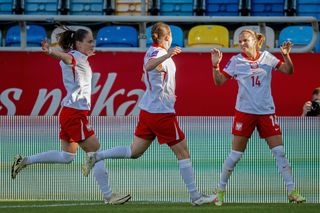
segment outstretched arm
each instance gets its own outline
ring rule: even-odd
[[[167,54],[164,55],[158,58],[154,59],[148,61],[145,67],[146,71],[149,72],[149,71],[153,70],[163,62],[169,58],[174,56],[180,53],[181,53],[181,48],[179,47],[175,47],[170,49],[169,49]]]
[[[280,50],[284,60],[284,63],[279,67],[279,71],[286,74],[293,74],[294,70],[293,64],[289,54],[291,50],[291,48],[293,44],[290,42],[285,42],[280,46]]]
[[[211,59],[213,67],[213,78],[215,85],[220,85],[224,84],[225,81],[229,79],[220,72],[219,63],[220,63],[222,58],[222,54],[221,51],[215,48],[212,50],[211,51]]]
[[[42,45],[42,51],[46,54],[58,59],[62,60],[65,64],[72,64],[73,59],[72,56],[66,53],[60,51],[54,50],[51,48],[46,38],[44,41],[43,39],[41,43]]]

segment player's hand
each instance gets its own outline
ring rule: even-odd
[[[169,49],[167,55],[170,57],[172,57],[180,53],[181,53],[181,48],[179,46],[175,46],[177,47],[171,48]]]
[[[219,49],[213,48],[215,49],[211,49],[211,57],[212,65],[214,66],[218,66],[222,59],[222,53]]]
[[[49,54],[50,48],[50,46],[46,37],[43,41],[42,39],[41,45],[42,49],[45,54]]]
[[[280,47],[280,49],[283,56],[284,54],[284,56],[290,53],[291,49],[293,45],[290,41],[285,41]]]
[[[303,115],[305,115],[310,111],[311,111],[312,102],[310,101],[308,101],[304,104],[303,109]]]

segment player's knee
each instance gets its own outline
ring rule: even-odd
[[[179,152],[181,153],[176,153],[176,156],[178,160],[189,159],[190,157],[190,156],[189,152]]]
[[[62,152],[61,154],[63,158],[65,163],[68,164],[70,164],[75,158],[75,154],[73,153],[71,153],[63,151]]]

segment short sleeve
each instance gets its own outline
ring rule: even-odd
[[[222,75],[223,73],[226,77],[231,78],[235,75],[236,67],[236,58],[234,55],[228,62],[224,68],[222,72]]]
[[[273,55],[271,53],[267,52],[268,62],[270,63],[269,65],[274,69],[278,69],[283,62]]]

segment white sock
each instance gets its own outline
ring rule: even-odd
[[[111,197],[112,193],[112,191],[109,185],[108,180],[108,175],[107,171],[105,167],[104,161],[100,161],[96,162],[93,168],[93,175],[94,175],[97,182],[104,197],[104,198],[108,198]]]
[[[105,159],[120,159],[131,158],[131,147],[129,146],[119,146],[106,150],[100,151],[96,153],[96,161],[99,161]]]
[[[284,149],[283,145],[279,145],[281,146],[277,146],[271,149],[272,152],[274,157],[275,157],[278,168],[285,182],[288,192],[289,193],[290,193],[295,189],[295,185],[293,179],[293,177],[291,171],[291,167],[286,157],[285,156]]]
[[[232,150],[228,157],[225,159],[220,177],[219,188],[225,191],[227,183],[235,166],[237,163],[241,158],[243,154],[243,152]]]
[[[190,195],[191,199],[194,200],[200,197],[201,196],[197,189],[195,185],[195,180],[191,162],[190,159],[184,159],[178,161],[179,165],[180,175],[181,175]]]
[[[76,154],[63,151],[59,151],[51,150],[53,151],[43,152],[35,155],[29,156],[26,159],[26,165],[28,165],[38,163],[49,163],[66,164],[71,163],[74,159]]]

